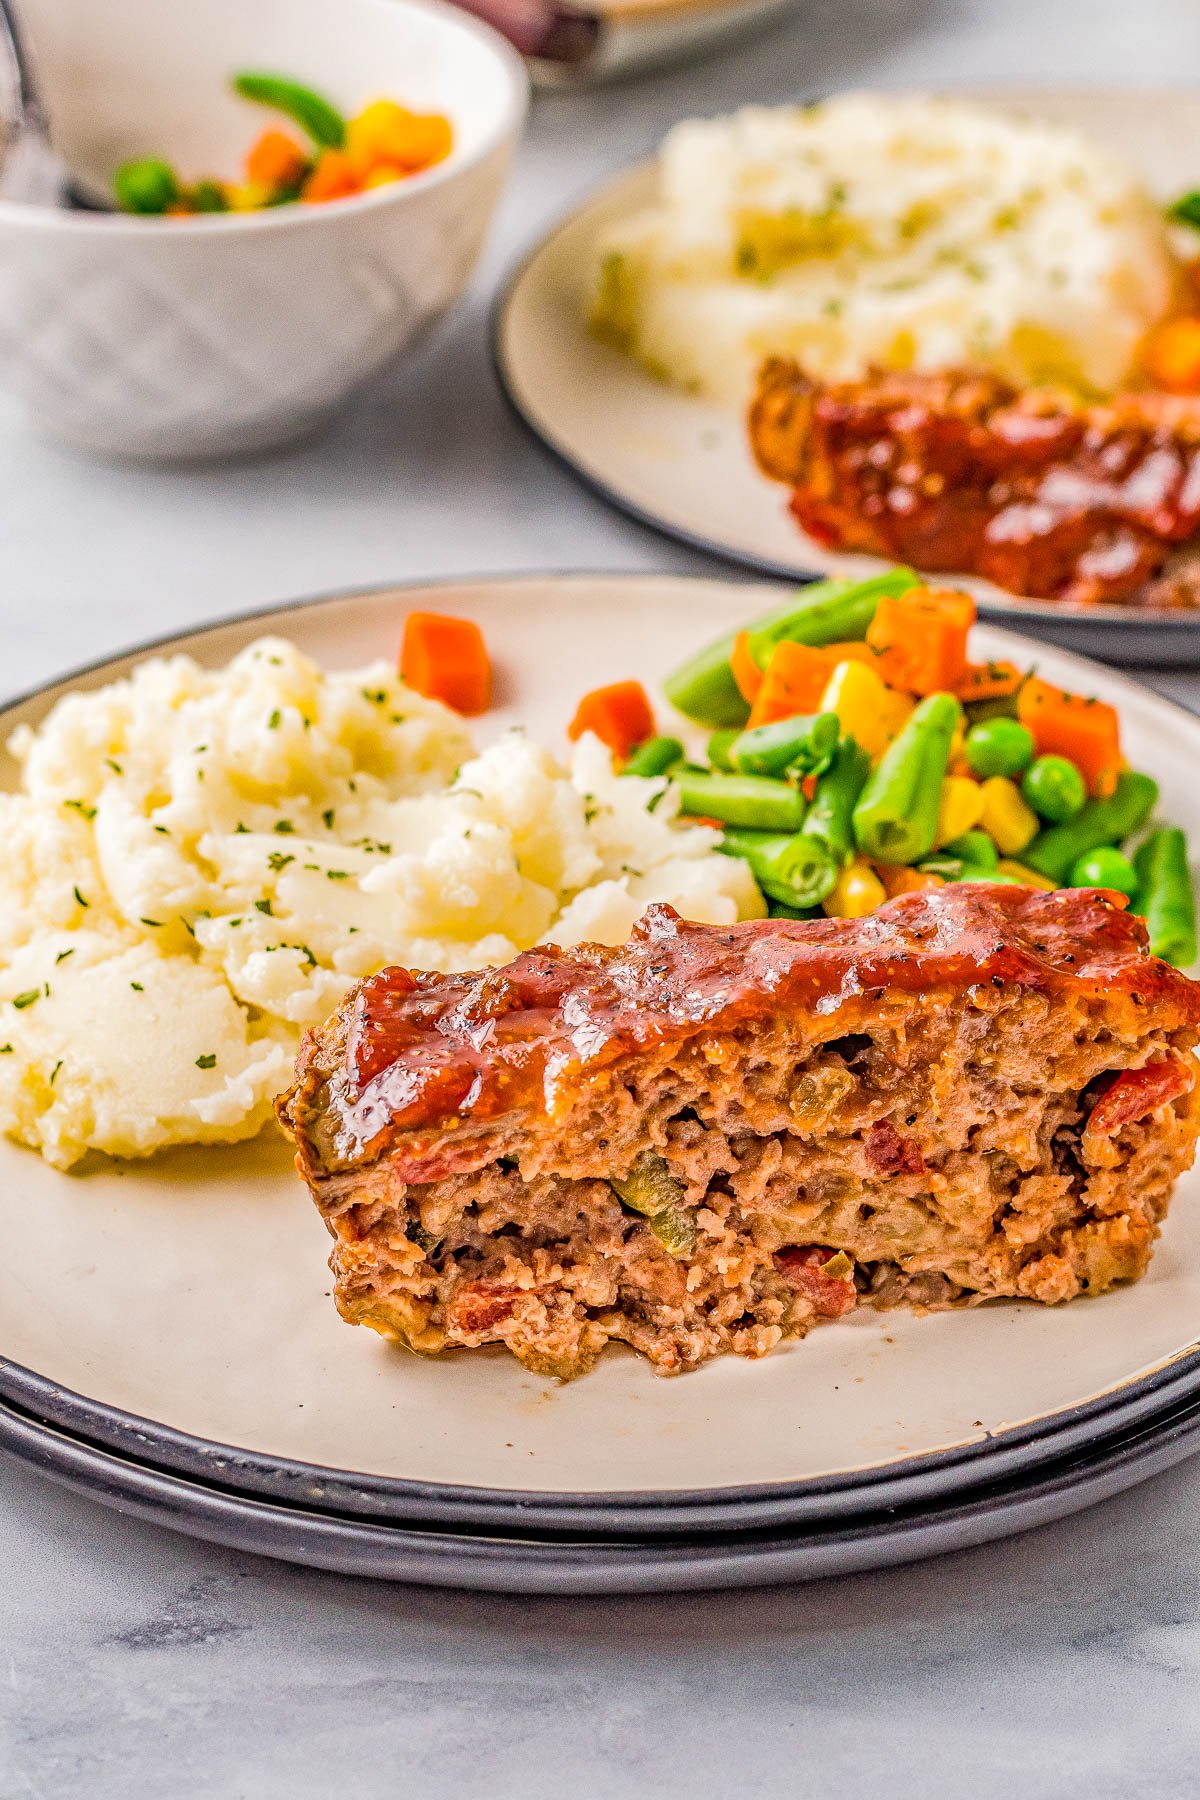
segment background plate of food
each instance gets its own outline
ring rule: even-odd
[[[1096,654],[1152,662],[1188,661],[1200,648],[1194,549],[1200,524],[1200,329],[1190,263],[1200,242],[1193,227],[1164,213],[1194,187],[1193,96],[1184,92],[1004,92],[979,100],[848,94],[810,108],[748,109],[734,118],[677,127],[656,161],[622,175],[566,220],[521,266],[496,310],[494,358],[515,410],[549,448],[618,506],[681,539],[772,576],[867,571],[898,559],[968,582],[986,613]]]
[[[1140,928],[1110,898],[1059,892],[1063,881],[1127,883],[1158,947],[1187,963],[1195,925],[1180,828],[1200,830],[1194,781],[1200,722],[1114,673],[987,626],[968,639],[970,611],[895,571],[880,582],[795,592],[739,582],[588,575],[462,582],[320,599],[204,631],[77,675],[9,708],[0,1037],[0,1201],[8,1250],[0,1276],[0,1393],[28,1419],[221,1487],[401,1521],[665,1531],[823,1519],[950,1494],[1036,1466],[1185,1399],[1195,1385],[1200,1233],[1188,1048],[1195,989],[1144,951]],[[788,920],[809,915],[846,988],[794,1003],[810,1022],[838,1012],[837,1069],[813,1070],[804,1105],[837,1109],[861,1084],[843,1005],[880,1006],[904,992],[932,921],[939,942],[934,1012],[964,1020],[979,996],[1024,987],[1056,996],[1054,1019],[1106,1075],[1088,1079],[1088,1144],[1075,1088],[1052,1119],[1045,1019],[1018,1055],[1014,1109],[992,1088],[978,1129],[1024,1130],[1033,1184],[995,1238],[975,1291],[1029,1296],[985,1306],[955,1306],[944,1246],[926,1244],[906,1269],[866,1245],[884,1228],[882,1205],[863,1210],[855,1250],[777,1248],[772,1224],[705,1266],[696,1247],[728,1228],[643,1157],[616,1183],[582,1183],[607,1251],[565,1236],[520,1300],[557,1290],[540,1338],[495,1303],[494,1273],[521,1244],[520,1220],[429,1166],[416,1186],[445,1213],[404,1231],[332,1115],[339,1078],[318,1068],[337,1026],[311,1038],[298,1083],[292,1069],[302,1029],[320,1027],[345,998],[377,1048],[399,1019],[416,1059],[398,1081],[486,1051],[520,971],[632,971],[640,951],[569,948],[620,943],[653,903],[657,941],[642,970],[719,952],[740,917],[768,952],[810,940]],[[903,1186],[895,1229],[923,1233],[917,1111],[899,1133],[873,1123],[865,1183]],[[475,1103],[464,1091],[443,1118],[403,1153],[431,1157]],[[778,695],[779,679],[812,678],[825,657],[824,687],[809,717]],[[270,1118],[282,1091],[316,1211]],[[973,1207],[983,1153],[974,1152],[942,1181]],[[703,972],[695,959],[667,1009],[685,1023]],[[886,944],[895,951],[876,1005],[862,971]],[[355,985],[395,962],[433,972],[420,980]],[[786,774],[754,773],[791,730]],[[1155,1223],[1179,1174],[1174,1207],[1147,1271]],[[492,1173],[527,1208],[507,1150]],[[586,980],[570,1005],[587,1055]],[[612,1293],[583,1292],[607,1267],[624,1271]],[[560,1331],[569,1289],[587,1333]],[[704,1014],[708,1042],[731,1034],[728,1016]],[[780,990],[782,962],[749,999]],[[517,959],[501,976],[460,974]]]

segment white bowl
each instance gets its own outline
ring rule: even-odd
[[[238,176],[247,144],[276,117],[231,95],[228,78],[241,68],[278,72],[314,86],[348,112],[381,95],[452,118],[456,144],[448,160],[427,172],[344,201],[175,220],[52,210],[0,202],[0,381],[21,398],[37,428],[89,450],[160,459],[256,450],[307,432],[394,359],[455,301],[471,274],[525,117],[528,85],[523,63],[497,33],[431,0],[21,0],[60,151],[88,186],[109,189],[114,168],[135,155],[164,154],[186,176]]]

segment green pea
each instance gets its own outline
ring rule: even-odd
[[[1036,813],[1051,823],[1062,823],[1074,818],[1082,809],[1087,799],[1086,783],[1079,769],[1065,757],[1054,755],[1045,755],[1036,759],[1025,772],[1021,785],[1023,796]]]
[[[166,162],[155,158],[145,158],[125,163],[117,171],[114,178],[114,189],[119,205],[125,210],[136,214],[154,215],[164,213],[168,206],[179,199],[181,191],[175,172]]]
[[[1020,774],[1032,761],[1035,745],[1031,732],[1016,720],[1004,716],[978,721],[967,733],[964,745],[966,759],[973,773],[984,779],[995,776],[1011,777]]]
[[[1133,865],[1120,851],[1110,847],[1100,847],[1078,857],[1071,868],[1067,885],[1074,887],[1096,887],[1113,889],[1133,900],[1138,890],[1138,877]]]

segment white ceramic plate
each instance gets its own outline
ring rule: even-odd
[[[759,473],[750,456],[741,413],[669,387],[588,331],[585,315],[593,246],[602,230],[647,202],[654,195],[655,167],[644,163],[607,186],[559,225],[518,269],[498,303],[494,323],[494,356],[500,381],[515,410],[542,442],[606,498],[643,521],[684,541],[767,575],[804,578],[827,572],[864,573],[884,566],[877,559],[829,552],[801,533],[787,510],[787,490]],[[983,97],[1085,130],[1140,170],[1154,192],[1168,197],[1197,184],[1196,96],[1183,92],[1021,92],[1005,89]],[[1200,657],[1200,612],[1066,606],[1015,597],[985,581],[967,580],[987,614],[1098,655],[1129,660],[1181,662]]]
[[[1132,1289],[1055,1310],[1011,1303],[930,1317],[861,1313],[755,1364],[727,1357],[679,1380],[660,1380],[630,1354],[611,1351],[585,1380],[561,1387],[524,1373],[502,1352],[420,1360],[338,1320],[328,1295],[327,1236],[278,1139],[268,1135],[248,1147],[184,1152],[67,1177],[16,1146],[0,1141],[0,1353],[17,1369],[0,1370],[0,1392],[52,1418],[63,1389],[86,1400],[70,1414],[73,1430],[138,1450],[136,1425],[112,1430],[118,1412],[202,1441],[296,1464],[289,1493],[311,1500],[328,1469],[407,1484],[425,1505],[478,1493],[522,1506],[641,1496],[642,1513],[697,1495],[719,1500],[872,1480],[970,1454],[972,1447],[1079,1425],[1078,1409],[1104,1395],[1118,1409],[1172,1380],[1200,1337],[1200,1177],[1184,1179],[1149,1275]],[[780,590],[758,584],[657,577],[571,576],[472,582],[367,593],[286,608],[175,640],[173,646],[220,665],[265,629],[285,633],[328,666],[351,666],[395,650],[405,610],[425,605],[479,619],[499,667],[498,709],[482,723],[485,736],[519,718],[554,745],[582,688],[632,673],[655,679],[692,647],[779,602]],[[1129,757],[1162,781],[1163,814],[1200,836],[1200,721],[1115,674],[989,628],[979,630],[980,652],[1037,661],[1047,676],[1114,700],[1122,709]],[[31,698],[0,715],[0,731],[41,716],[65,686],[96,686],[129,668],[126,657]],[[237,1485],[237,1457],[215,1452],[209,1473]]]

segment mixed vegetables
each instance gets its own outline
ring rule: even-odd
[[[569,729],[573,737],[592,730],[608,744],[628,774],[671,777],[684,815],[718,826],[725,852],[746,860],[775,916],[862,916],[895,894],[979,879],[1039,887],[1096,886],[1120,892],[1146,917],[1153,952],[1181,966],[1196,959],[1196,913],[1184,833],[1173,827],[1152,828],[1134,850],[1158,798],[1156,782],[1125,764],[1116,709],[1097,698],[1068,692],[1009,662],[971,663],[967,649],[975,607],[966,593],[928,588],[911,570],[897,569],[867,581],[826,581],[808,588],[782,609],[701,650],[667,678],[664,691],[680,713],[709,732],[705,761],[690,760],[678,738],[656,735],[649,700],[635,681],[586,694]]]
[[[114,189],[120,208],[135,214],[181,216],[230,211],[250,211],[297,202],[322,202],[342,198],[406,178],[446,159],[453,145],[453,128],[445,115],[415,113],[390,99],[378,99],[346,119],[323,96],[293,81],[273,74],[249,72],[234,76],[231,85],[239,96],[281,113],[301,130],[303,140],[277,127],[264,131],[247,152],[243,181],[230,183],[209,176],[186,184],[169,162],[153,156],[128,162],[116,171]]]
[[[704,761],[690,758],[680,738],[658,733],[651,701],[640,681],[622,681],[585,693],[567,730],[571,738],[591,732],[609,747],[625,775],[671,779],[684,816],[718,828],[723,852],[746,861],[775,917],[863,917],[891,896],[957,881],[988,881],[1037,887],[1096,886],[1123,894],[1146,919],[1152,952],[1181,967],[1197,958],[1196,909],[1184,832],[1172,826],[1147,827],[1159,794],[1154,779],[1126,765],[1116,709],[1097,697],[1071,693],[1008,661],[971,662],[968,650],[975,603],[964,592],[929,588],[909,569],[897,568],[866,581],[821,581],[799,592],[785,607],[698,651],[668,677],[663,688],[677,711],[708,734]],[[407,618],[399,668],[408,685],[465,713],[483,712],[490,702],[492,674],[486,645],[476,623],[416,612]],[[651,1213],[659,1200],[651,1185],[628,1204]]]
[[[1191,298],[1191,309],[1171,315],[1152,328],[1143,341],[1140,358],[1143,372],[1154,386],[1182,394],[1200,393],[1200,260],[1190,259],[1183,265]],[[1178,226],[1200,231],[1200,191],[1189,191],[1167,206],[1166,215],[1169,222]]]

